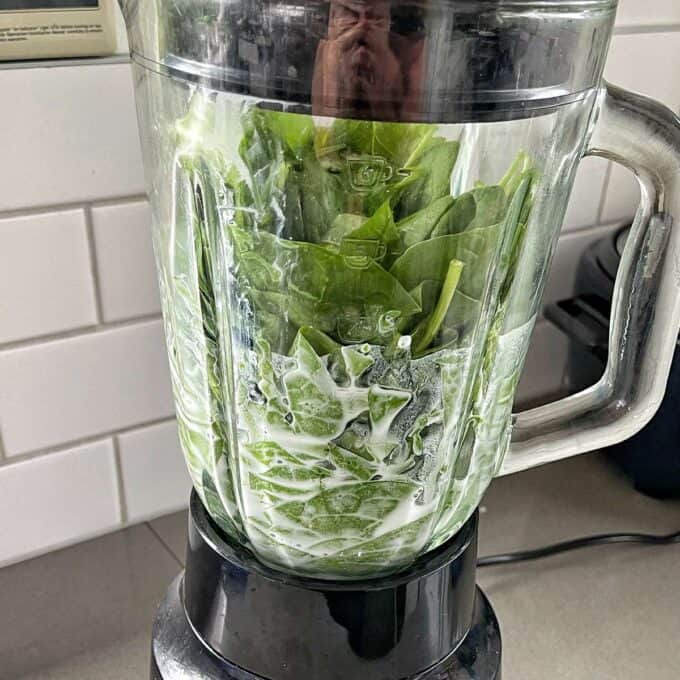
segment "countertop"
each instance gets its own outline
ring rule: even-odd
[[[505,680],[676,680],[680,675],[680,545],[665,547],[623,545],[592,548],[530,563],[480,569],[478,580],[491,600],[502,623]],[[171,579],[182,567],[186,529],[186,513],[179,513],[0,570],[0,680],[128,680],[148,678],[149,636],[155,608]],[[480,555],[523,549],[593,533],[624,531],[667,533],[680,529],[680,502],[654,500],[637,493],[601,454],[583,456],[494,481],[481,507]]]

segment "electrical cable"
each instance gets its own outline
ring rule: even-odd
[[[537,560],[545,558],[566,552],[590,547],[623,543],[634,543],[650,545],[670,545],[680,543],[680,531],[667,535],[657,535],[637,533],[618,533],[595,535],[562,542],[535,549],[495,555],[479,558],[477,564],[479,568]]]

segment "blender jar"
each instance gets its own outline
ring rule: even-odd
[[[377,0],[173,0],[123,3],[130,36],[139,120],[153,214],[154,240],[180,437],[197,493],[219,529],[276,568],[320,578],[348,579],[392,573],[451,538],[470,516],[501,465],[515,469],[589,449],[616,437],[614,423],[642,426],[638,406],[653,411],[665,371],[643,365],[637,377],[647,376],[648,391],[636,390],[630,377],[653,341],[666,357],[667,325],[678,326],[677,285],[660,269],[637,275],[633,253],[621,279],[618,352],[601,384],[568,401],[516,417],[517,449],[508,454],[513,427],[512,406],[549,265],[580,158],[589,152],[628,157],[643,177],[648,151],[633,151],[625,133],[654,135],[667,162],[656,186],[677,184],[677,121],[661,109],[665,122],[635,112],[646,106],[602,85],[601,76],[616,7],[611,0]],[[624,317],[636,278],[668,302],[652,327],[636,336]],[[639,218],[637,248],[649,248],[648,234],[667,238],[654,257],[670,254],[670,218],[654,231],[644,208]],[[672,216],[677,200],[669,189],[656,215]]]

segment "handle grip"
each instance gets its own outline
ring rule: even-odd
[[[612,307],[607,368],[600,381],[586,390],[556,402],[515,415],[511,447],[499,473],[507,474],[618,443],[636,434],[652,419],[663,399],[680,327],[680,184],[680,118],[657,102],[605,83],[598,103],[598,116],[587,154],[605,157],[629,167],[636,174],[642,188],[642,200],[623,254],[617,278]]]

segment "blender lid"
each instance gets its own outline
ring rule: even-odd
[[[319,115],[419,122],[458,122],[523,118],[552,111],[562,104],[580,100],[599,83],[617,1],[613,0],[306,0],[123,0],[133,60],[145,67],[213,89],[282,102]]]

